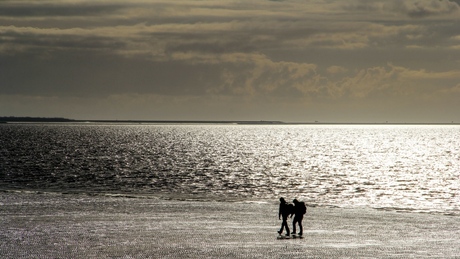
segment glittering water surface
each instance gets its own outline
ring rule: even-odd
[[[183,198],[197,197],[213,199],[275,199],[280,196],[301,198],[310,204],[333,205],[344,207],[360,206],[460,214],[459,180],[460,170],[460,126],[369,125],[183,125],[125,125],[73,124],[0,124],[0,188],[4,190],[44,190],[48,191],[151,195],[166,195]]]

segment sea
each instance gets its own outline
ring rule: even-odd
[[[7,192],[49,193],[174,199],[185,200],[222,201],[277,202],[280,196],[290,200],[295,198],[305,201],[308,206],[328,206],[344,208],[366,207],[376,209],[452,215],[460,215],[460,125],[325,125],[321,124],[299,125],[276,125],[209,123],[200,124],[170,123],[149,124],[109,123],[9,123],[0,125],[0,191]]]

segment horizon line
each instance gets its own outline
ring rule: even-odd
[[[0,122],[5,123],[22,123],[30,122],[43,123],[47,122],[54,123],[124,123],[153,123],[164,124],[168,123],[187,124],[195,123],[202,124],[250,124],[273,125],[460,125],[460,122],[450,121],[452,122],[392,122],[390,121],[380,122],[326,122],[318,121],[294,122],[274,120],[144,120],[129,120],[125,119],[121,120],[115,119],[93,119],[89,120],[79,119],[71,119],[59,117],[39,117],[17,116],[0,116]]]

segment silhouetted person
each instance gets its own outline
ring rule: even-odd
[[[293,229],[293,234],[296,234],[296,223],[298,223],[300,231],[299,232],[299,236],[303,235],[303,228],[302,223],[303,217],[306,212],[306,207],[304,202],[300,202],[296,199],[293,200],[294,206],[294,210]]]
[[[288,203],[281,197],[279,200],[280,200],[279,213],[279,218],[280,220],[282,215],[282,224],[280,229],[278,232],[281,236],[281,232],[282,234],[284,227],[286,230],[286,236],[289,236],[290,234],[290,230],[287,223],[287,219],[290,214],[292,217],[292,212],[290,207]]]

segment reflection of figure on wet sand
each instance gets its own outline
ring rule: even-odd
[[[287,219],[290,214],[292,214],[288,202],[287,204],[283,197],[280,198],[279,213],[279,218],[280,220],[282,215],[282,224],[280,230],[277,232],[281,235],[283,231],[284,227],[286,230],[286,236],[289,236],[290,234],[290,230],[287,223]]]
[[[296,232],[296,223],[298,223],[299,227],[299,236],[302,236],[303,232],[303,228],[302,224],[303,216],[306,212],[306,207],[304,202],[300,202],[296,199],[293,200],[294,206],[294,216],[295,214],[293,221],[293,233],[295,236]]]

